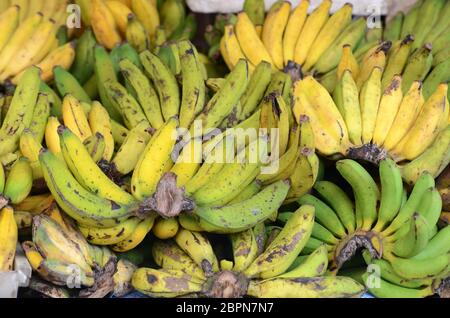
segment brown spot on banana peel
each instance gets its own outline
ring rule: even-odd
[[[396,75],[394,78],[386,89],[385,88],[384,94],[387,95],[392,95],[393,91],[394,91],[400,87],[400,80]]]
[[[295,247],[297,243],[301,240],[303,236],[306,231],[307,230],[303,229],[301,231],[295,234],[292,238],[291,242],[287,244],[281,246],[272,252],[265,258],[257,262],[259,266],[265,262],[267,262],[271,263],[273,259],[279,256],[283,256],[290,253]]]

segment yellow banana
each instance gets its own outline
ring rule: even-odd
[[[307,18],[308,9],[310,4],[310,0],[302,0],[300,4],[293,10],[289,17],[283,37],[283,44],[284,64],[287,65],[289,61],[294,61],[294,54],[297,41],[300,34]]]
[[[138,225],[140,221],[136,216],[114,227],[110,228],[98,228],[78,226],[80,230],[83,235],[90,243],[98,245],[113,245],[118,243],[122,241],[127,237],[131,235]]]
[[[233,69],[234,67],[240,59],[245,59],[245,55],[241,48],[235,33],[233,24],[225,26],[224,35],[221,41],[222,45],[221,46],[221,52],[224,51],[225,55],[224,59],[226,60],[230,69]],[[249,69],[251,72],[254,68],[254,65],[249,62]]]
[[[196,174],[202,162],[202,138],[196,138],[189,141],[183,148],[180,153],[179,157],[170,171],[177,175],[177,186],[182,187]]]
[[[331,0],[324,0],[314,12],[310,14],[306,21],[298,38],[296,43],[294,56],[294,60],[296,63],[301,65],[305,63],[311,48],[315,40],[320,32],[322,28],[326,23],[329,17],[329,11],[332,4]]]
[[[14,210],[10,207],[5,207],[0,210],[0,268],[0,272],[10,271],[14,269],[13,268],[15,254],[18,237],[18,230],[16,222],[14,218]]]
[[[160,25],[160,21],[159,14],[157,8],[151,1],[147,0],[131,0],[131,7],[132,11],[136,14],[138,18],[144,25],[148,33],[151,38],[155,35],[157,27]]]
[[[383,71],[385,67],[386,63],[386,55],[391,46],[391,42],[384,42],[379,45],[368,51],[364,56],[360,64],[361,68],[360,69],[359,75],[356,80],[357,85],[359,89],[360,89],[370,76],[372,71],[375,67],[379,67]]]
[[[52,17],[54,13],[57,9],[59,0],[46,0],[44,3],[42,9],[41,7],[41,11],[44,15],[44,17],[49,18],[47,19],[52,18]]]
[[[48,120],[45,131],[45,142],[49,150],[64,162],[63,158],[62,157],[59,137],[58,132],[57,133],[58,128],[61,124],[57,118],[52,116],[48,118]]]
[[[243,52],[247,58],[253,65],[257,65],[261,62],[264,61],[268,62],[273,65],[273,62],[268,51],[267,50],[258,35],[253,24],[248,16],[245,12],[241,12],[238,14],[237,21],[235,27],[235,32],[241,48]]]
[[[343,74],[346,70],[350,70],[353,78],[354,79],[358,78],[359,74],[359,66],[358,62],[353,54],[351,45],[344,45],[343,47],[343,51],[342,56],[337,68],[337,77],[339,81],[341,79]]]
[[[121,38],[118,32],[116,23],[113,15],[103,0],[92,0],[91,3],[90,19],[92,28],[97,39],[99,43],[106,47],[106,48],[111,49],[117,44],[121,42]]]
[[[114,140],[112,132],[111,120],[108,113],[104,107],[98,102],[94,101],[90,112],[88,116],[90,127],[93,134],[100,133],[104,137],[105,143],[105,149],[102,158],[109,162],[114,154]]]
[[[352,18],[352,10],[353,8],[351,4],[348,3],[343,6],[331,16],[321,30],[312,44],[302,69],[306,71],[310,69],[314,66],[321,56],[331,45],[334,41],[341,33],[350,23]]]
[[[265,18],[264,25],[262,32],[262,41],[264,45],[267,49],[272,59],[274,64],[278,69],[282,69],[284,64],[283,49],[283,33],[287,24],[290,12],[291,6],[290,2],[286,1],[276,2],[271,8]]]
[[[113,16],[118,28],[121,33],[121,34],[125,34],[127,29],[129,15],[133,13],[132,12],[129,7],[120,1],[107,0],[105,3],[108,8]]]
[[[403,97],[402,88],[401,90],[402,77],[399,75],[395,75],[392,80],[390,84],[385,89],[381,98],[374,132],[373,137],[373,143],[379,146],[383,145],[384,142],[394,122],[396,116],[400,107]]]
[[[380,104],[381,94],[381,85],[382,69],[376,66],[372,71],[369,77],[362,87],[360,94],[360,101],[362,124],[362,140],[364,144],[368,144],[372,140],[376,122],[377,118],[378,110]]]
[[[29,212],[33,214],[39,214],[43,212],[49,208],[54,201],[54,200],[51,194],[43,194],[39,195],[29,196],[28,197],[18,204],[13,206],[15,210],[20,211],[25,211]]]
[[[22,23],[15,31],[12,37],[0,53],[0,73],[4,71],[4,70],[11,60],[16,54],[23,46],[31,36],[33,32],[40,23],[43,17],[42,13],[35,13]],[[41,2],[40,0],[35,1]]]
[[[38,0],[29,0],[29,6],[27,11],[27,15],[26,17],[27,19],[32,16],[41,11],[42,7],[44,3],[42,1]]]
[[[15,5],[16,6],[12,6],[5,11],[0,14],[0,28],[2,31],[0,34],[0,53],[12,36],[15,30],[19,23],[20,19],[19,15],[22,11],[20,7]]]
[[[112,250],[119,252],[124,252],[132,250],[142,242],[150,231],[152,228],[156,217],[155,213],[144,220],[140,222],[131,235],[126,238],[120,242],[112,246]]]
[[[138,19],[135,14],[131,13],[128,17],[128,23],[127,28],[125,33],[127,41],[139,52],[145,51],[145,50],[150,48],[150,40],[147,31],[142,23]]]
[[[166,219],[162,218],[159,218],[155,223],[152,229],[153,234],[158,238],[162,240],[166,240],[174,237],[177,233],[179,229],[179,224],[177,219],[175,218],[170,218]]]
[[[63,118],[65,126],[69,128],[81,141],[83,141],[92,136],[92,132],[89,123],[82,106],[80,101],[71,95],[65,95],[62,106]]]
[[[383,144],[383,148],[384,148],[388,151],[392,150],[408,132],[412,126],[418,115],[424,103],[424,99],[422,93],[422,83],[419,81],[415,81],[409,90],[403,98],[396,116],[392,125]]]
[[[143,200],[154,193],[160,179],[164,173],[172,167],[173,163],[170,156],[177,138],[177,134],[176,130],[178,125],[178,120],[174,117],[172,117],[157,131],[148,144],[137,164],[133,174],[131,182],[133,195],[139,200]]]

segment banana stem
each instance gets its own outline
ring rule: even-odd
[[[379,165],[380,161],[388,157],[388,152],[384,149],[380,148],[374,144],[365,144],[359,147],[353,147],[348,150],[347,156],[352,159],[357,160],[362,160],[370,162]]]

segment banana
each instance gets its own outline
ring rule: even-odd
[[[362,140],[364,144],[368,143],[372,140],[377,118],[381,97],[381,78],[383,70],[378,67],[374,67],[368,79],[363,85],[361,89],[360,96],[361,117],[362,121]]]
[[[114,167],[114,169],[122,175],[126,175],[133,171],[136,166],[139,159],[151,137],[151,136],[148,130],[149,128],[145,122],[141,122],[139,125],[132,129],[126,137],[119,149],[115,155],[111,163]]]
[[[350,3],[345,4],[329,18],[323,26],[312,44],[307,56],[304,64],[302,68],[306,71],[311,69],[316,63],[320,58],[323,53],[328,49],[341,33],[350,23],[352,19],[352,11],[353,7]]]
[[[48,119],[45,132],[45,142],[49,150],[60,159],[64,164],[64,160],[61,153],[61,149],[60,145],[59,136],[57,132],[58,128],[61,124],[60,123],[56,117],[50,116]]]
[[[400,170],[391,159],[385,159],[381,161],[380,166],[381,193],[380,204],[377,223],[374,228],[374,231],[381,232],[396,216],[401,207],[403,192],[403,184]]]
[[[420,289],[416,289],[398,286],[398,285],[390,283],[380,278],[376,278],[379,282],[379,287],[372,287],[372,284],[366,283],[368,289],[371,293],[377,297],[382,298],[422,298],[430,296],[434,293],[432,290],[431,286],[427,286]],[[369,280],[369,274],[365,273],[363,276],[363,280],[368,283]]]
[[[410,9],[408,13],[405,15],[404,20],[402,26],[401,34],[400,38],[404,38],[409,35],[414,34],[414,28],[416,24],[421,7],[422,1],[418,1],[414,6],[414,7]]]
[[[220,43],[221,47],[221,52],[226,63],[229,69],[232,70],[240,59],[245,59],[245,56],[241,48],[239,43],[234,29],[234,25],[226,25],[224,30],[224,34],[222,39]],[[254,68],[253,64],[249,63],[250,71]]]
[[[82,185],[88,190],[102,198],[110,200],[123,205],[133,205],[137,203],[132,196],[123,190],[108,178],[101,170],[92,159],[84,146],[76,136],[67,129],[58,129],[62,153],[69,168],[77,180]]]
[[[64,97],[69,94],[76,98],[81,102],[92,104],[92,101],[83,88],[77,80],[72,74],[61,67],[58,66],[53,69],[55,80],[56,87],[60,95]]]
[[[219,266],[218,261],[214,253],[213,248],[206,236],[200,233],[195,232],[191,232],[183,229],[180,229],[174,239],[175,241],[182,250],[191,257],[194,262],[201,268],[207,277],[212,276],[214,273],[219,271]]]
[[[250,281],[247,293],[248,295],[260,298],[337,298],[348,297],[359,298],[365,291],[364,286],[348,277],[342,277],[326,276],[324,277],[289,279],[278,278],[262,281]]]
[[[105,3],[114,18],[114,20],[116,23],[117,27],[121,34],[125,34],[127,29],[128,22],[128,18],[130,14],[133,14],[129,7],[120,1],[107,0]]]
[[[393,257],[389,260],[395,272],[402,277],[409,279],[420,279],[430,277],[437,275],[441,272],[446,269],[449,263],[449,254],[443,254],[435,257],[431,259],[420,259],[420,260],[408,258],[408,259]]]
[[[146,236],[151,230],[153,226],[156,216],[157,215],[153,214],[148,217],[139,223],[131,235],[127,237],[123,240],[115,245],[112,246],[112,250],[119,252],[125,252],[129,251],[133,249],[137,246],[144,240]]]
[[[416,40],[413,46],[413,49],[417,49],[421,47],[424,43],[427,34],[429,34],[438,18],[441,11],[446,1],[442,0],[433,0],[431,1],[424,1],[420,8],[420,14],[421,18],[416,20],[416,23],[414,29],[414,33]]]
[[[49,40],[50,42],[53,35],[55,22],[52,20],[44,20],[37,26],[31,36],[26,40],[22,43],[20,43],[20,49],[15,52],[14,57],[14,62],[6,65],[5,68],[0,76],[0,79],[4,80],[19,73],[36,62],[36,63],[41,60],[34,61],[37,55],[41,54],[41,49],[47,48]]]
[[[135,14],[130,13],[127,18],[128,19],[125,33],[127,42],[134,48],[135,48],[137,52],[142,52],[150,48],[150,39],[146,29],[141,21],[137,18]]]
[[[164,121],[161,112],[159,98],[150,82],[142,72],[134,63],[127,59],[122,59],[119,63],[121,71],[129,86],[132,87],[141,106],[152,128],[159,129],[163,125]]]
[[[319,152],[325,155],[329,155],[337,153],[344,153],[349,146],[348,134],[345,123],[343,118],[331,97],[324,87],[322,87],[312,76],[308,76],[294,85],[294,104],[293,111],[298,122],[302,115],[307,115],[310,119],[314,131],[316,147]]]
[[[414,184],[423,172],[427,171],[434,176],[438,176],[443,171],[450,161],[450,155],[448,151],[448,148],[450,144],[450,127],[447,127],[439,134],[433,144],[418,157],[412,161],[402,166],[401,167],[403,177],[406,182],[410,184]]]
[[[105,140],[102,134],[100,133],[95,133],[95,134],[88,138],[82,143],[85,147],[90,156],[95,163],[99,163],[102,158],[103,155],[106,147]]]
[[[16,89],[7,113],[4,118],[0,131],[0,155],[15,151],[19,142],[20,135],[25,128],[29,126],[32,120],[33,112],[37,98],[39,89],[39,69],[35,67],[32,67],[27,70]]]
[[[430,227],[434,225],[438,222],[442,208],[442,200],[437,190],[433,188],[429,188],[425,193],[422,200],[417,209],[421,216],[425,218],[425,220],[429,225]],[[430,233],[429,237],[431,238],[432,232],[430,229]]]
[[[402,83],[402,77],[399,75],[395,75],[392,79],[391,83],[385,88],[381,98],[378,110],[373,137],[373,143],[379,146],[383,145],[393,124],[403,99],[403,94],[401,89]]]
[[[243,10],[246,12],[253,24],[258,25],[263,25],[264,21],[265,13],[265,6],[263,1],[261,0],[245,0],[243,6]]]
[[[342,47],[345,45],[349,45],[353,48],[356,48],[358,44],[364,36],[366,27],[366,19],[360,17],[352,22],[348,25],[331,45],[321,56],[314,66],[314,70],[315,70],[319,73],[326,73],[332,71],[339,63],[341,59],[342,55]],[[356,52],[354,52],[355,58],[356,56]]]
[[[410,55],[412,44],[414,42],[414,38],[412,35],[408,35],[401,41],[399,45],[393,47],[389,55],[383,75],[382,82],[382,89],[385,90],[391,83],[394,77],[399,75],[403,73],[405,66],[407,65],[408,59]]]
[[[267,14],[265,19],[261,37],[264,45],[267,49],[271,57],[275,67],[282,69],[284,64],[283,49],[283,33],[286,27],[290,13],[291,5],[287,0],[282,2],[275,2],[272,6]]]
[[[249,229],[245,231],[240,233],[232,234],[230,236],[233,252],[233,258],[234,262],[233,271],[237,272],[241,272],[245,270],[255,259],[258,255],[258,247],[254,233],[252,229]]]
[[[163,27],[167,36],[170,36],[174,31],[182,26],[184,22],[186,14],[186,10],[183,1],[177,0],[170,0],[168,1],[164,1],[159,9],[160,17]]]
[[[14,211],[11,207],[7,206],[0,210],[0,240],[2,243],[0,246],[0,271],[5,272],[13,270],[13,266],[18,238],[18,230],[16,222],[14,218]]]
[[[436,91],[426,102],[423,106],[413,126],[408,132],[400,143],[393,150],[394,156],[399,159],[404,158],[409,160],[413,160],[427,149],[433,142],[441,130],[447,126],[447,119],[449,115],[449,103],[446,96],[447,96],[448,84],[441,84]],[[421,142],[419,144],[418,141],[420,137]]]
[[[274,277],[286,271],[300,252],[308,240],[311,234],[314,221],[314,206],[302,206],[293,214],[286,224],[283,229],[261,255],[256,258],[255,260],[243,273],[248,277],[259,277],[265,279]]]
[[[398,12],[395,16],[391,18],[391,20],[387,22],[385,28],[383,32],[383,40],[393,42],[399,39],[400,37],[404,16],[403,12]]]
[[[306,61],[315,40],[318,36],[322,29],[326,24],[329,19],[329,12],[332,2],[328,0],[325,0],[309,15],[301,31],[296,43],[294,57],[294,61],[298,64],[302,65]]]
[[[260,192],[248,200],[238,203],[222,207],[200,207],[195,210],[195,214],[200,218],[200,226],[204,228],[209,227],[212,231],[234,233],[239,232],[254,226],[270,217],[278,208],[282,203],[286,197],[290,184],[286,181],[280,181],[266,187]]]
[[[409,258],[417,254],[424,249],[428,242],[428,239],[430,235],[430,228],[426,219],[418,213],[414,213],[411,219],[408,232],[397,240],[396,242],[392,244],[392,252],[397,256],[405,258]],[[387,247],[385,251],[389,249]]]
[[[360,72],[358,77],[356,81],[358,87],[360,90],[363,86],[369,79],[372,74],[374,69],[377,69],[376,73],[381,72],[382,73],[385,68],[386,64],[386,55],[391,47],[392,43],[390,42],[382,42],[381,44],[371,49],[364,55],[360,64],[361,66]]]
[[[238,113],[238,117],[240,120],[244,120],[250,117],[254,113],[263,97],[264,97],[265,92],[268,87],[272,77],[271,70],[271,65],[266,62],[262,62],[257,65],[250,78],[248,84],[247,88],[243,94],[240,100],[241,106],[240,113]]]
[[[101,46],[97,45],[94,49],[95,66],[94,68],[97,81],[98,90],[102,105],[107,109],[109,114],[112,119],[120,123],[122,122],[122,117],[119,111],[113,103],[110,98],[107,90],[105,84],[110,81],[117,81],[117,78],[111,58],[105,48]]]
[[[114,227],[105,229],[103,228],[87,227],[79,226],[79,228],[84,237],[92,244],[101,245],[113,245],[118,243],[127,237],[131,235],[136,228],[140,221],[137,217],[133,217]]]
[[[144,25],[148,33],[151,38],[155,35],[157,27],[160,25],[160,19],[158,11],[156,6],[151,1],[145,0],[146,1],[138,0],[131,0],[131,7],[132,11],[136,14],[138,18]]]
[[[83,33],[79,39],[76,50],[76,54],[74,62],[71,68],[71,72],[76,79],[77,79],[80,84],[85,84],[94,73],[94,67],[95,63],[94,50],[96,43],[94,35],[91,28],[87,28]]]
[[[51,103],[51,107],[50,112],[51,116],[62,117],[62,102],[60,98],[57,93],[44,82],[41,82],[39,92],[47,95],[48,98],[50,103]]]
[[[402,89],[405,94],[415,80],[423,81],[430,70],[432,66],[433,57],[431,44],[425,44],[423,47],[415,51],[408,60],[408,62],[403,72],[403,82]],[[417,39],[413,42],[416,44]]]
[[[190,127],[196,115],[197,115],[202,111],[205,104],[206,92],[205,84],[200,66],[200,62],[197,58],[198,54],[195,47],[189,41],[183,41],[178,44],[178,50],[180,54],[181,72],[183,80],[182,91],[182,99],[180,109],[180,127],[188,129]]]
[[[152,255],[157,265],[165,269],[172,270],[181,270],[185,272],[189,275],[194,276],[203,280],[205,277],[203,270],[194,262],[192,258],[181,249],[174,241],[170,240],[164,241],[158,240],[153,243],[152,248]]]
[[[196,174],[201,164],[202,160],[202,154],[201,149],[202,145],[202,141],[199,137],[188,141],[181,151],[178,157],[170,171],[177,176],[177,186],[182,187]]]
[[[93,31],[99,43],[106,47],[106,48],[111,49],[117,44],[121,42],[121,38],[119,33],[117,29],[117,25],[115,21],[112,13],[106,4],[104,0],[93,0],[90,6],[90,20]]]
[[[169,218],[167,219],[159,218],[155,223],[152,229],[153,234],[158,238],[162,240],[166,240],[174,237],[177,233],[179,228],[179,224],[177,219],[175,218]]]
[[[415,184],[411,193],[407,201],[401,208],[399,212],[388,227],[382,232],[382,236],[388,236],[395,232],[406,223],[417,209],[421,201],[426,190],[434,186],[434,180],[432,176],[428,172],[424,172],[420,177]]]
[[[322,245],[312,253],[302,262],[296,267],[283,274],[278,276],[278,278],[287,278],[289,279],[307,277],[318,277],[324,275],[328,266],[328,253],[327,249],[325,245]]]
[[[359,146],[362,142],[362,123],[361,110],[359,98],[359,93],[353,75],[350,70],[346,69],[343,73],[335,88],[333,95],[334,100],[345,121],[348,130],[349,140],[354,144]]]
[[[60,160],[48,150],[43,150],[40,155],[39,158],[46,182],[54,197],[63,210],[81,224],[87,226],[101,227],[105,228],[114,226],[122,220],[130,216],[137,208],[137,206],[124,206],[112,201],[98,197],[83,188],[76,180]]]
[[[436,91],[439,86],[439,84],[447,82],[449,78],[448,71],[450,63],[450,55],[446,60],[442,62],[435,66],[428,76],[424,82],[423,89],[425,98],[427,99]],[[450,51],[450,45],[448,50]]]
[[[168,297],[172,298],[202,291],[202,284],[198,281],[193,281],[193,277],[181,270],[170,270],[162,269],[158,270],[150,268],[139,268],[134,273],[132,277],[132,284],[135,289],[142,293],[155,297]]]
[[[433,32],[429,32],[426,37],[423,43],[433,43],[434,41],[438,36],[440,34],[450,26],[448,18],[450,17],[450,6],[447,2],[444,6],[439,14],[439,17],[435,23],[432,28]]]
[[[64,97],[62,108],[63,113],[63,117],[64,123],[70,131],[74,134],[82,141],[83,141],[92,136],[92,132],[86,115],[82,106],[81,102],[73,96],[69,94]]]
[[[14,163],[10,171],[4,187],[3,196],[8,199],[10,203],[14,204],[18,204],[26,198],[30,194],[33,182],[33,175],[31,167],[28,160],[22,156]]]
[[[245,12],[240,12],[237,16],[237,21],[235,27],[235,32],[241,48],[246,57],[252,65],[257,65],[264,60],[274,66],[274,63],[270,55],[261,39],[260,39],[252,22],[248,16]]]
[[[337,162],[336,166],[341,175],[346,179],[352,187],[355,195],[356,221],[357,228],[361,228],[364,230],[370,230],[377,217],[377,202],[380,196],[379,190],[375,182],[367,171],[359,164],[355,161],[351,160],[342,160]]]
[[[359,66],[358,62],[354,56],[353,54],[352,47],[347,44],[343,46],[342,51],[342,56],[337,67],[337,77],[338,81],[341,79],[345,71],[348,70],[350,71],[353,78],[354,79],[358,78],[359,74]]]
[[[0,28],[2,29],[2,33],[0,37],[0,53],[7,44],[13,35],[16,29],[20,22],[20,16],[24,10],[18,5],[14,5],[9,7],[9,8],[0,14]]]
[[[412,257],[412,259],[420,260],[431,259],[438,256],[449,252],[448,239],[450,235],[450,227],[446,226],[439,231],[428,243],[424,249],[418,254]]]
[[[333,183],[326,181],[320,181],[315,184],[314,188],[320,195],[330,206],[337,214],[341,222],[344,226],[348,234],[354,233],[356,225],[355,215],[353,203],[349,197],[345,193],[342,189]],[[316,211],[316,215],[318,218],[318,211]]]
[[[196,117],[195,121],[201,121],[203,130],[203,134],[208,134],[210,129],[217,128],[222,121],[228,116],[243,94],[248,85],[249,74],[248,63],[244,60],[240,60],[236,66],[227,77],[226,81],[222,87],[209,101],[202,112]],[[195,131],[195,125],[190,128]]]
[[[401,140],[408,132],[412,126],[418,115],[424,103],[422,92],[422,85],[420,81],[415,81],[410,88],[403,98],[396,115],[393,123],[384,141],[383,146],[387,151],[391,151]]]
[[[180,105],[179,88],[176,80],[174,76],[158,57],[154,55],[149,51],[145,51],[140,54],[140,58],[145,69],[150,76],[150,78],[154,83],[160,99],[161,108],[163,116],[166,121],[170,119],[171,117],[179,114]]]
[[[83,88],[87,95],[93,100],[97,99],[99,93],[98,90],[97,84],[97,80],[95,75],[91,75],[93,76],[89,79],[87,81],[83,86]]]
[[[104,137],[105,143],[105,148],[102,155],[102,158],[107,161],[110,161],[114,153],[114,140],[112,130],[111,120],[109,115],[106,109],[98,102],[94,101],[90,112],[88,116],[88,119],[92,133],[95,134],[100,133]]]
[[[178,136],[176,130],[178,126],[178,121],[176,118],[172,117],[158,130],[149,142],[136,165],[131,182],[133,195],[139,200],[142,200],[151,195],[155,192],[158,183],[163,174],[170,169],[173,163],[170,156]]]
[[[295,46],[296,46],[298,38],[307,19],[310,2],[309,0],[302,0],[299,4],[291,13],[289,17],[284,31],[283,40],[283,49],[284,65],[287,65],[289,61],[293,61],[294,59]]]

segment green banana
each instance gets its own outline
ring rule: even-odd
[[[448,253],[450,250],[450,246],[448,243],[450,236],[450,226],[447,226],[442,229],[430,240],[425,248],[418,254],[411,258],[418,260],[432,259],[435,257]]]
[[[289,182],[285,181],[280,181],[266,187],[260,192],[248,200],[239,203],[221,207],[198,207],[194,213],[200,218],[199,222],[201,227],[205,227],[211,226],[219,232],[238,232],[254,226],[270,217],[281,205],[285,198],[290,187]]]
[[[32,188],[33,182],[33,174],[28,159],[21,157],[14,163],[10,171],[4,187],[3,196],[7,198],[11,204],[17,204],[23,201],[30,193]]]
[[[62,106],[61,108],[62,103],[61,99],[55,91],[45,83],[46,82],[41,81],[39,92],[42,93],[47,94],[49,101],[51,105],[51,115],[61,119],[62,116]]]
[[[393,77],[398,74],[402,74],[411,52],[411,48],[414,38],[412,35],[407,35],[401,42],[398,46],[392,48],[391,52],[389,55],[383,75],[382,80],[382,89],[385,90],[387,86],[391,83]]]
[[[247,14],[254,25],[262,25],[264,24],[265,14],[265,5],[263,0],[245,0],[244,2],[243,9]]]
[[[325,245],[321,245],[321,246],[308,256],[298,266],[277,277],[280,278],[290,278],[313,277],[318,277],[324,275],[327,269],[328,265],[328,253],[327,249]]]
[[[418,17],[421,5],[423,1],[419,0],[411,10],[405,15],[404,20],[402,26],[401,34],[400,38],[405,38],[406,36],[414,34],[414,28],[416,24]]]
[[[372,286],[372,284],[366,282],[370,279],[368,272],[363,275],[363,280],[364,280],[369,291],[374,295],[379,298],[423,298],[432,295],[433,293],[431,286],[427,286],[421,289],[415,289],[404,287],[398,286],[394,284],[388,282],[378,277],[377,278],[377,282],[379,282],[379,286],[376,285]]]
[[[401,11],[395,15],[386,25],[383,34],[383,40],[385,41],[389,41],[393,42],[399,39],[400,39],[401,30],[404,17],[403,11],[402,13]]]
[[[165,120],[167,120],[172,117],[179,114],[180,105],[179,88],[175,77],[159,58],[149,51],[148,50],[140,53],[140,58],[141,62],[154,84],[157,92],[159,96],[162,113]]]
[[[72,65],[71,70],[72,75],[77,79],[80,84],[84,85],[93,74],[94,72],[95,59],[94,54],[94,50],[96,43],[94,35],[91,28],[87,28],[83,33],[79,39],[77,44],[76,51],[75,59]]]
[[[433,56],[432,52],[432,48],[430,44],[425,44],[422,48],[418,49],[409,59],[402,76],[403,79],[402,84],[403,93],[406,94],[414,81],[418,80],[423,81],[430,70],[432,66]],[[416,43],[416,40],[413,42]]]
[[[441,11],[446,1],[444,0],[428,0],[424,1],[420,8],[420,17],[416,21],[413,33],[416,39],[412,49],[417,49],[424,45],[426,37],[429,34],[438,18]]]
[[[428,76],[426,78],[423,85],[423,90],[424,98],[427,99],[433,94],[441,83],[445,83],[450,81],[450,71],[449,73],[450,65],[450,56],[448,59],[435,66]]]
[[[392,249],[394,254],[400,257],[407,258],[411,257],[417,254],[422,251],[427,244],[430,234],[430,228],[426,219],[418,213],[414,213],[411,219],[410,224],[410,228],[408,232],[403,236],[398,239],[393,245]]]
[[[163,125],[164,121],[161,110],[159,99],[157,93],[148,79],[140,69],[131,61],[127,59],[124,59],[119,62],[120,69],[123,76],[124,76],[128,86],[132,88],[150,124],[152,128],[159,129]]]
[[[439,255],[430,259],[407,259],[394,257],[390,262],[394,270],[398,275],[407,279],[420,279],[430,277],[437,275],[447,268],[450,261],[450,255],[446,254],[442,254],[444,255]]]
[[[55,82],[57,88],[60,95],[64,97],[68,94],[72,95],[81,102],[88,103],[92,103],[92,101],[88,95],[75,77],[70,73],[63,68],[58,66],[53,69]]]

